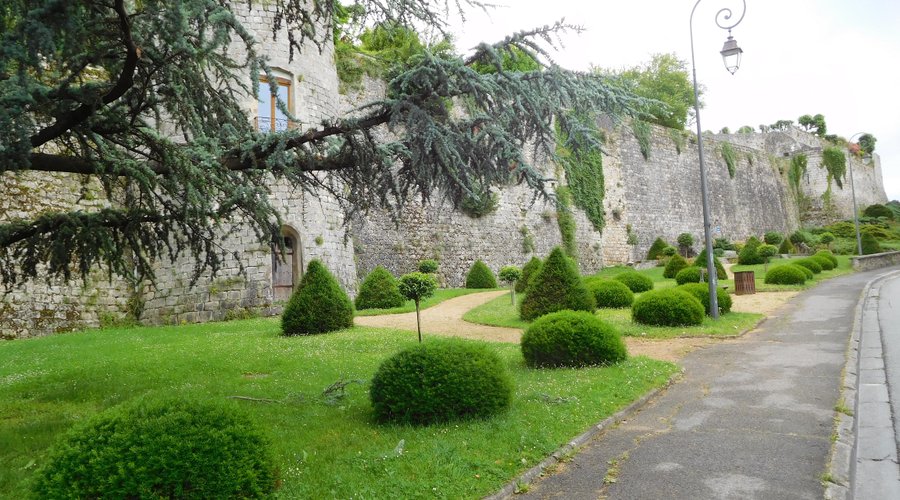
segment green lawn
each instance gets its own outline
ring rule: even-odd
[[[422,301],[420,305],[421,309],[425,309],[436,305],[444,301],[461,296],[476,293],[500,289],[478,289],[452,288],[450,289],[437,289],[434,295]],[[402,306],[388,309],[370,309],[358,310],[354,313],[358,316],[365,316],[406,313],[415,311],[415,304],[411,299]]]
[[[49,446],[74,424],[102,410],[145,393],[225,400],[246,410],[271,437],[283,481],[279,498],[337,497],[400,498],[431,497],[481,497],[491,493],[577,435],[655,387],[662,386],[677,369],[673,364],[637,357],[614,367],[579,369],[527,370],[516,345],[490,344],[505,361],[514,378],[517,391],[510,412],[490,420],[418,428],[374,424],[368,398],[368,381],[382,360],[416,342],[410,332],[358,327],[333,334],[288,338],[279,336],[278,319],[269,318],[185,326],[101,330],[0,343],[0,498],[24,498],[36,469],[43,465]],[[330,405],[322,396],[323,389],[339,379],[364,381],[348,386],[346,398]],[[280,404],[231,399],[229,395],[280,400]]]
[[[731,272],[746,271],[754,271],[755,285],[758,292],[775,291],[803,290],[814,286],[819,282],[823,280],[843,275],[848,274],[853,272],[850,256],[842,255],[836,255],[838,262],[838,267],[829,271],[824,271],[819,274],[815,274],[813,280],[807,280],[803,285],[777,285],[767,284],[764,282],[765,274],[765,264],[753,265],[736,265],[731,268]],[[787,259],[776,258],[772,259],[768,265],[769,269],[776,266],[788,263],[792,260],[803,258],[802,256],[798,256]],[[728,280],[729,290],[734,290],[733,280]]]
[[[703,325],[692,327],[659,327],[643,325],[632,322],[630,309],[605,309],[598,309],[597,316],[616,326],[622,335],[652,338],[663,338],[705,336],[734,336],[752,328],[762,320],[764,316],[760,314],[734,312],[723,315],[717,321],[705,316]],[[511,305],[509,295],[504,295],[486,303],[470,311],[463,316],[464,320],[474,323],[525,329],[531,324],[519,318],[518,310]]]

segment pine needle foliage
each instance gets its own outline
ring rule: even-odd
[[[582,281],[574,263],[558,246],[548,256],[539,272],[531,281],[526,290],[526,296],[520,303],[520,315],[522,319],[531,320],[549,313],[565,309],[593,312],[596,307],[595,299]]]
[[[486,264],[480,260],[475,260],[467,275],[465,284],[466,288],[475,289],[488,289],[497,288],[497,282],[494,274]]]
[[[542,267],[543,263],[541,259],[537,257],[532,257],[523,267],[521,277],[516,281],[515,288],[516,293],[524,293],[533,277],[536,276]]]
[[[300,335],[324,333],[351,327],[353,326],[353,305],[334,277],[319,260],[311,260],[301,282],[290,298],[283,311],[281,324],[283,335]]]
[[[366,277],[360,285],[359,292],[355,299],[355,305],[357,309],[381,308],[390,308],[402,306],[406,302],[406,298],[399,291],[397,279],[387,270],[381,266],[376,266]]]
[[[246,224],[261,243],[280,245],[281,214],[269,200],[271,182],[279,178],[302,190],[335,195],[350,215],[376,205],[399,211],[410,198],[443,198],[458,206],[463,197],[514,181],[524,183],[546,198],[545,179],[528,158],[556,161],[556,126],[567,135],[566,147],[577,153],[599,147],[595,123],[600,114],[618,118],[635,114],[647,103],[607,76],[568,71],[554,64],[551,55],[561,32],[581,30],[561,22],[508,36],[496,44],[481,44],[468,56],[436,54],[426,48],[392,69],[386,96],[343,115],[265,135],[254,127],[243,104],[259,93],[259,74],[273,75],[262,48],[237,13],[260,7],[274,12],[273,34],[292,57],[333,45],[334,1],[274,0],[263,4],[228,0],[140,1],[60,0],[11,1],[0,13],[0,171],[64,172],[85,175],[101,184],[110,203],[102,209],[71,208],[0,223],[0,280],[7,285],[39,276],[84,277],[100,264],[112,274],[152,280],[155,260],[190,257],[195,264],[193,280],[204,274],[216,275],[227,253],[221,244],[231,230]],[[427,29],[446,35],[450,15],[466,6],[484,7],[476,0],[361,0],[360,26],[389,25],[411,29]],[[503,71],[504,55],[515,48],[542,64],[535,71]],[[496,65],[498,72],[484,73],[473,70],[474,63]],[[455,100],[467,102],[465,114],[448,112]]]

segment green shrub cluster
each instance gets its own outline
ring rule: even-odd
[[[313,334],[339,330],[353,326],[353,305],[334,277],[320,261],[312,259],[298,287],[294,292],[286,305],[281,318],[282,333],[286,335]]]
[[[473,418],[485,418],[506,410],[511,403],[513,394],[513,382],[500,358],[487,345],[454,339],[430,341],[402,351],[385,360],[376,372],[371,383],[370,398],[377,421],[403,424],[426,425]]]
[[[373,308],[379,308],[383,309],[403,306],[406,300],[404,296],[400,293],[397,280],[391,273],[381,266],[377,266],[373,271],[369,273],[363,281],[360,286],[359,292],[355,300],[355,305],[358,310]]]
[[[652,244],[648,251],[647,255],[646,260],[655,260],[659,258],[663,255],[663,250],[669,246],[661,237],[658,237]]]
[[[809,258],[815,261],[821,267],[823,271],[828,271],[834,269],[834,265],[828,257],[821,255],[816,254],[810,257]]]
[[[469,271],[466,278],[465,287],[469,289],[484,289],[497,288],[497,284],[496,279],[493,273],[483,261],[477,260],[472,266]]]
[[[773,231],[769,231],[764,234],[763,241],[767,244],[777,246],[781,244],[785,239],[783,235],[779,232]]]
[[[671,279],[675,277],[681,270],[689,266],[688,262],[680,255],[676,254],[670,258],[666,265],[663,273],[663,277]]]
[[[45,466],[38,473],[33,488],[35,498],[268,498],[276,490],[278,475],[268,441],[251,420],[233,406],[217,403],[171,399],[143,398],[109,409],[70,431],[51,451]]]
[[[675,277],[676,283],[680,285],[687,283],[701,283],[701,268],[693,266],[688,266],[678,272]]]
[[[704,307],[706,315],[711,315],[709,287],[707,283],[687,283],[676,288],[682,290],[697,298]],[[723,287],[718,287],[716,296],[719,312],[724,315],[731,311],[732,303],[732,299],[729,293]]]
[[[509,265],[502,268],[498,274],[498,276],[502,281],[507,283],[512,284],[519,280],[521,278],[522,272],[517,266],[513,266]]]
[[[724,267],[719,258],[714,255],[713,261],[716,272],[717,278],[720,280],[724,280],[728,278],[726,271]],[[702,268],[706,268],[707,264],[707,253],[704,248],[700,253],[694,260],[693,265]]]
[[[630,307],[634,299],[634,294],[625,284],[620,281],[609,279],[593,279],[585,282],[589,290],[594,296],[597,307],[606,308],[621,308]]]
[[[823,256],[830,260],[832,264],[832,268],[838,268],[838,261],[832,252],[823,249],[816,252],[815,256]]]
[[[531,320],[552,312],[565,309],[586,311],[593,312],[596,307],[593,296],[582,281],[576,268],[574,261],[567,257],[560,248],[556,246],[547,258],[539,272],[534,277],[526,290],[526,296],[520,303],[520,315],[522,319]]]
[[[632,320],[638,323],[659,326],[689,326],[702,324],[704,313],[704,307],[697,298],[682,290],[674,289],[664,289],[646,292],[636,299],[632,307]]]
[[[862,215],[869,217],[885,217],[891,220],[895,219],[894,218],[894,212],[889,208],[884,205],[880,204],[874,204],[865,208]]]
[[[870,233],[863,233],[861,236],[862,249],[863,255],[867,255],[874,254],[883,252],[881,246],[875,237]]]
[[[436,273],[440,264],[436,260],[430,259],[419,261],[418,266],[418,271],[422,273],[429,274]]]
[[[560,311],[544,316],[535,321],[523,334],[521,340],[521,348],[526,364],[531,367],[575,367],[612,364],[625,360],[627,356],[626,347],[615,328],[599,319],[592,313],[581,311]]]
[[[538,272],[542,267],[543,263],[542,260],[536,257],[532,257],[523,267],[521,277],[516,281],[515,288],[515,292],[520,293],[525,292],[530,281]]]
[[[778,251],[779,254],[792,254],[796,252],[796,250],[790,239],[785,238],[780,245]]]
[[[649,277],[636,271],[630,270],[618,274],[612,278],[621,282],[627,286],[633,293],[639,293],[652,290],[654,286],[653,280]]]
[[[793,264],[789,264],[787,265],[780,265],[772,268],[766,273],[764,282],[767,284],[782,284],[787,285],[804,284],[807,278],[801,267]]]
[[[762,243],[755,237],[750,237],[744,245],[738,256],[738,263],[742,265],[746,265],[763,264],[765,259],[759,255],[758,250]]]
[[[813,272],[814,274],[818,274],[822,272],[822,268],[817,261],[811,258],[804,258],[793,261],[793,264],[801,266],[806,268]]]

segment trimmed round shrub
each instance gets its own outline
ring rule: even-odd
[[[408,299],[415,301],[418,306],[420,300],[433,296],[437,283],[432,274],[413,272],[402,276],[399,281],[398,288],[401,294]]]
[[[377,266],[373,271],[369,273],[363,281],[360,286],[359,292],[355,300],[355,305],[358,310],[374,308],[390,308],[402,306],[406,300],[404,296],[400,293],[397,280],[391,273],[381,266]]]
[[[814,274],[818,274],[822,272],[822,268],[817,261],[811,258],[804,258],[796,260],[792,263],[806,268],[813,272]]]
[[[666,257],[670,257],[676,255],[677,253],[677,249],[673,246],[667,246],[661,251],[662,255]]]
[[[889,208],[884,205],[880,204],[873,204],[865,208],[862,215],[869,217],[885,217],[892,220],[894,219],[894,212]]]
[[[560,311],[538,318],[523,334],[521,340],[521,348],[526,365],[530,367],[575,367],[612,364],[625,360],[627,356],[626,347],[617,330],[591,313],[582,311]]]
[[[518,293],[524,293],[530,281],[537,273],[541,268],[543,264],[542,260],[536,257],[532,257],[523,267],[521,277],[516,281],[515,290]]]
[[[593,295],[589,292],[579,275],[573,261],[566,256],[560,248],[556,247],[547,258],[541,269],[533,279],[526,290],[526,296],[520,303],[520,315],[522,319],[531,320],[549,313],[565,309],[593,312],[596,307]]]
[[[882,248],[877,240],[872,234],[868,233],[863,233],[861,236],[862,251],[864,255],[874,254],[882,252]]]
[[[786,238],[784,239],[779,247],[778,253],[783,254],[792,254],[796,252],[796,250],[791,240]]]
[[[620,281],[609,279],[599,279],[586,282],[586,285],[595,298],[597,307],[608,308],[623,308],[630,307],[634,299],[634,294],[625,284]]]
[[[522,271],[516,266],[504,266],[498,274],[499,278],[504,282],[512,284],[521,278]]]
[[[704,307],[706,315],[711,315],[709,287],[707,283],[689,283],[680,286],[676,289],[682,290],[696,297]],[[730,312],[732,305],[732,299],[729,293],[723,287],[718,287],[716,296],[719,311],[722,315]]]
[[[823,271],[826,271],[834,269],[834,266],[832,262],[828,257],[821,255],[814,255],[808,258],[813,260],[819,264]]]
[[[426,425],[473,418],[484,418],[501,412],[509,408],[513,395],[513,382],[499,356],[486,345],[454,339],[443,339],[430,341],[402,351],[390,357],[381,364],[371,381],[370,398],[377,421],[403,424]]]
[[[764,258],[758,254],[758,248],[762,243],[755,237],[750,237],[744,245],[738,256],[738,263],[742,265],[747,265],[764,264]]]
[[[283,310],[281,321],[283,335],[297,335],[323,333],[353,327],[353,305],[334,277],[320,261],[312,259],[298,287],[294,292]]]
[[[472,266],[466,277],[465,287],[469,289],[482,289],[497,288],[497,283],[493,273],[483,261],[477,260]]]
[[[818,256],[823,256],[827,258],[832,262],[833,268],[838,268],[838,260],[831,251],[827,250],[818,250],[815,255]]]
[[[714,252],[714,259],[713,259],[717,277],[718,279],[723,280],[728,279],[727,274],[725,269],[721,262]],[[706,268],[707,264],[706,259],[707,253],[705,249],[703,249],[694,260],[693,265],[694,266],[702,268]]]
[[[687,283],[701,283],[701,268],[693,266],[689,266],[679,271],[675,277],[676,282],[680,285]]]
[[[668,263],[666,265],[663,273],[663,277],[671,279],[676,277],[677,273],[689,265],[685,259],[680,255],[676,254],[670,258]]]
[[[769,259],[777,255],[778,255],[778,249],[775,245],[767,244],[763,244],[758,247],[757,252],[759,257],[763,259],[764,263],[768,263]]]
[[[653,290],[654,284],[651,278],[636,271],[630,270],[618,274],[613,277],[613,279],[621,282],[627,286],[632,292],[637,293]]]
[[[655,260],[659,258],[663,255],[662,252],[668,245],[661,237],[658,237],[652,244],[648,251],[647,255],[646,260]]]
[[[789,264],[792,265],[798,269],[803,273],[806,278],[806,280],[810,280],[814,279],[814,274],[811,270],[806,267],[794,264]]]
[[[702,324],[704,313],[704,307],[696,297],[682,290],[674,289],[664,289],[646,292],[636,299],[632,307],[632,320],[638,323],[659,326],[689,326]]]
[[[827,246],[831,244],[831,243],[835,241],[835,237],[832,233],[828,232],[824,232],[819,235],[819,242]]]
[[[764,282],[767,284],[780,284],[789,285],[802,284],[807,280],[805,273],[797,266],[792,264],[790,265],[782,265],[773,267],[766,273]]]
[[[439,265],[437,261],[432,259],[428,259],[418,262],[418,271],[422,273],[429,274],[436,273],[438,269]]]
[[[70,431],[51,451],[47,463],[37,474],[33,489],[36,498],[268,498],[276,490],[278,475],[268,441],[251,420],[232,405],[189,400],[141,398],[135,401],[109,409]]]
[[[784,236],[781,233],[773,231],[765,232],[763,241],[767,244],[773,245],[777,247],[779,245],[785,240]]]

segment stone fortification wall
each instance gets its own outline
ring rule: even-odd
[[[808,160],[807,173],[801,180],[801,189],[808,202],[809,208],[803,214],[803,225],[823,225],[853,217],[853,190],[855,189],[857,207],[859,211],[872,204],[888,202],[884,188],[880,162],[880,158],[875,154],[870,158],[859,158],[845,150],[844,153],[848,160],[848,168],[840,188],[832,179],[829,194],[828,173],[822,162],[822,149],[807,152]],[[851,188],[850,173],[852,167],[853,185]]]

